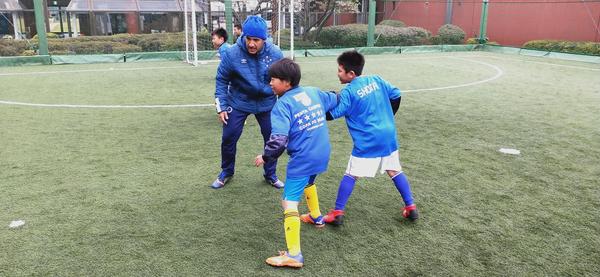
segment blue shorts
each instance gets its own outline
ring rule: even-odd
[[[303,193],[305,188],[310,184],[313,184],[315,180],[317,175],[313,175],[309,176],[300,177],[292,178],[286,178],[286,180],[282,196],[282,199],[288,201],[295,201],[299,202]]]

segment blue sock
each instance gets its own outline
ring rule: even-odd
[[[409,182],[406,176],[403,172],[400,172],[391,179],[394,183],[397,189],[401,195],[405,204],[405,206],[408,206],[413,204],[413,200]]]
[[[340,183],[336,200],[335,205],[335,209],[338,210],[344,210],[347,202],[349,198],[352,193],[356,180],[352,177],[347,175],[344,175]]]

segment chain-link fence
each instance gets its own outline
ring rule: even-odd
[[[583,47],[586,54],[600,55],[600,0],[429,0],[378,1],[360,0],[270,0],[239,1],[233,0],[231,4],[234,24],[241,24],[247,16],[255,14],[267,19],[273,41],[283,49],[289,49],[292,44],[292,24],[294,49],[362,47],[368,44],[369,31],[368,24],[370,6],[375,9],[374,46],[396,46],[475,43],[485,42],[502,45],[521,47],[529,41],[542,40],[581,41],[585,44],[569,45],[565,42],[548,46],[551,41],[543,45],[559,51],[567,51],[571,48]],[[50,54],[105,54],[131,52],[185,51],[184,0],[45,0],[45,15]],[[33,0],[0,0],[0,56],[34,55],[37,45]],[[195,3],[198,51],[215,50],[211,40],[210,32],[218,28],[226,28],[225,1],[191,0]],[[231,42],[235,41],[236,35],[230,33]]]

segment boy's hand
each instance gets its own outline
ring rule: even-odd
[[[262,155],[258,155],[257,157],[256,155],[255,161],[255,163],[254,161],[256,167],[258,167],[264,164],[265,163],[262,157]]]
[[[218,113],[219,121],[220,121],[224,124],[227,125],[228,115],[229,114],[225,111]]]

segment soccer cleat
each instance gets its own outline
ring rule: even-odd
[[[272,186],[278,189],[279,189],[283,188],[285,184],[276,177],[270,178],[264,176],[266,182]]]
[[[279,255],[266,259],[266,263],[272,266],[279,267],[286,267],[301,268],[303,265],[304,261],[303,257],[301,253],[295,256],[291,256],[287,251],[279,251]]]
[[[415,204],[413,204],[403,208],[402,216],[412,221],[414,221],[418,219],[419,217],[417,209]]]
[[[212,183],[211,188],[216,189],[224,188],[225,184],[229,182],[233,176],[228,176],[221,178],[220,176]]]
[[[300,216],[300,220],[305,223],[312,224],[316,226],[314,227],[321,228],[325,226],[324,218],[321,214],[319,217],[315,218],[313,218],[308,212],[307,214],[303,214]]]
[[[336,226],[339,226],[343,224],[344,215],[345,215],[344,211],[342,210],[331,210],[328,214],[323,217],[323,221],[328,224],[332,224]]]

